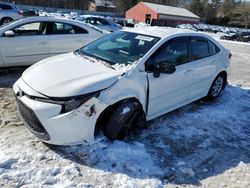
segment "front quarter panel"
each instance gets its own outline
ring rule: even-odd
[[[116,83],[109,88],[101,92],[99,99],[110,106],[122,100],[130,98],[136,98],[142,105],[145,112],[146,112],[147,88],[147,82],[146,73],[144,72],[139,72],[138,70],[134,69],[126,73],[122,76],[120,78]]]

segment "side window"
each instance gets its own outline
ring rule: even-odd
[[[18,27],[13,30],[15,32],[16,36],[28,36],[41,35],[45,35],[46,33],[47,24],[43,22],[35,22],[33,23],[25,24]]]
[[[220,49],[213,43],[209,41],[208,43],[209,47],[209,55],[211,56],[216,54],[220,52]]]
[[[96,24],[99,25],[110,25],[106,20],[102,19],[96,19]]]
[[[186,40],[179,40],[168,43],[167,45],[165,45],[158,51],[152,56],[153,63],[159,64],[162,62],[167,62],[175,66],[183,64],[188,62],[188,44]]]
[[[52,33],[56,35],[65,34],[87,34],[88,32],[88,31],[82,28],[80,28],[76,26],[69,24],[65,23],[61,23],[57,22],[59,23],[52,23]]]
[[[12,10],[12,7],[8,5],[0,4],[0,9],[3,10]]]
[[[89,18],[88,20],[88,24],[89,23],[93,25],[96,25],[96,21],[92,18]]]
[[[75,34],[88,34],[88,31],[82,28],[75,26],[73,26],[75,31]]]
[[[208,41],[200,39],[191,39],[192,56],[192,60],[196,60],[207,57],[209,56],[209,52]]]

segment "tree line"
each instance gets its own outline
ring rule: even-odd
[[[222,25],[226,25],[242,27],[250,27],[250,3],[245,1],[237,0],[192,0],[188,1],[184,0],[98,0],[99,6],[104,6],[103,10],[111,5],[115,5],[116,9],[115,7],[112,11],[123,14],[129,9],[141,1],[173,6],[181,7],[189,9],[192,12],[201,17],[201,18],[205,23]],[[47,7],[63,8],[72,9],[88,10],[91,5],[97,1],[94,0],[13,0],[18,4],[22,4],[38,6]],[[113,9],[107,9],[109,11]],[[9,1],[11,0],[4,0]]]
[[[193,0],[189,7],[186,7],[191,11],[202,18],[206,23],[213,24],[232,26],[243,27],[248,28],[250,25],[250,3],[248,2],[243,1],[239,0],[223,0],[225,1],[219,0]]]

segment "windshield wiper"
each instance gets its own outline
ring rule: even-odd
[[[102,63],[106,66],[110,68],[115,70],[115,68],[108,63],[102,60],[101,59],[101,63]]]
[[[84,56],[93,61],[94,58],[96,60],[93,62],[97,62],[97,61],[114,70],[116,70],[115,68],[108,63],[106,61],[108,60],[104,60],[99,57],[97,57],[93,55],[91,55],[85,52],[79,50],[75,50],[77,51],[74,51],[74,53],[79,55]]]

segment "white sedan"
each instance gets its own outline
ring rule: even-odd
[[[206,96],[210,99],[214,99],[218,97],[225,86],[230,72],[230,65],[231,53],[211,37],[199,33],[170,29],[150,28],[142,28],[127,29],[113,33],[95,41],[74,52],[46,59],[34,65],[25,71],[20,79],[14,84],[14,88],[20,112],[29,130],[42,141],[53,144],[62,145],[68,145],[93,142],[98,131],[102,130],[107,137],[111,139],[123,138],[132,130],[144,127],[145,122],[166,113]]]
[[[65,53],[70,52],[79,48],[107,34],[106,32],[84,24],[80,22],[71,20],[48,17],[30,17],[28,18],[24,18],[0,27],[0,67],[17,66],[31,65],[43,59],[56,55]]]

